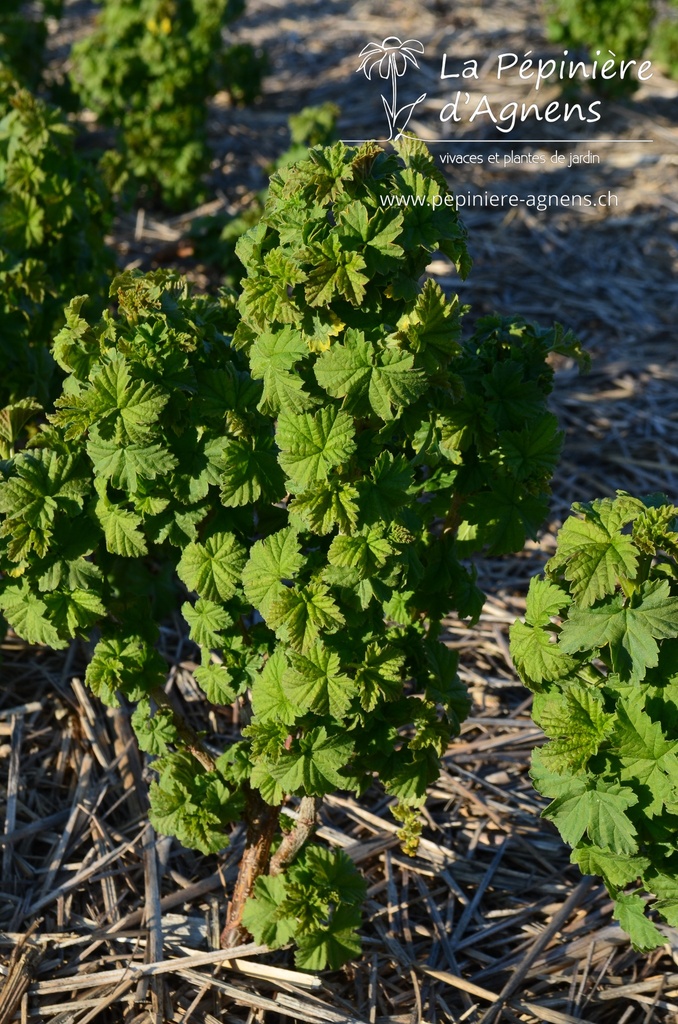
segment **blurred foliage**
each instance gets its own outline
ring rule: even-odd
[[[31,395],[45,404],[50,400],[54,366],[48,349],[55,332],[62,326],[64,307],[73,296],[83,292],[105,293],[113,260],[103,241],[110,214],[108,198],[100,177],[75,153],[73,132],[58,109],[35,97],[30,91],[3,83],[0,104],[4,112],[0,124],[0,360],[3,372],[0,382],[0,404]]]
[[[265,56],[242,44],[223,49],[222,30],[245,9],[243,0],[105,0],[94,33],[73,48],[73,83],[83,102],[96,113],[102,122],[120,127],[122,136],[116,172],[119,187],[128,175],[137,189],[143,185],[169,205],[178,208],[201,200],[200,176],[209,168],[210,154],[207,142],[208,99],[226,89],[234,102],[250,102],[258,95],[266,64]]]
[[[601,50],[601,59],[608,59],[611,53],[618,64],[624,59],[641,59],[649,44],[655,11],[654,0],[547,0],[547,34],[552,41],[571,49],[585,50],[591,59],[596,58],[596,51]],[[632,94],[638,87],[637,79],[631,77],[606,79],[597,78],[589,80],[591,88],[603,94],[620,96]]]
[[[47,34],[46,17],[57,17],[61,15],[63,0],[43,0],[42,4],[30,4],[30,12],[25,11],[27,6],[22,0],[3,0],[0,9],[0,71],[12,79],[29,88],[36,88],[41,81],[43,67],[42,56]]]

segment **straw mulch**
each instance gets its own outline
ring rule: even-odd
[[[567,437],[555,488],[550,524],[521,556],[481,563],[480,582],[490,596],[478,627],[450,620],[446,640],[460,652],[461,671],[475,704],[429,796],[423,842],[415,859],[401,854],[386,801],[376,789],[360,802],[342,794],[324,801],[319,837],[346,850],[368,877],[363,959],[341,971],[319,977],[295,971],[291,954],[244,946],[224,964],[217,940],[244,836],[237,827],[224,854],[205,858],[155,834],[145,819],[150,773],[135,747],[126,711],[104,710],[82,687],[87,652],[76,644],[64,655],[30,648],[9,634],[2,646],[0,717],[3,837],[0,906],[0,1023],[201,1024],[305,1021],[311,1024],[412,1024],[416,1022],[645,1024],[678,1021],[678,934],[666,928],[667,945],[649,956],[636,954],[611,916],[611,902],[597,879],[581,877],[554,829],[538,817],[543,805],[528,778],[529,752],[542,738],[529,716],[530,697],[517,680],[508,655],[507,627],[523,609],[527,584],[553,548],[554,532],[572,503],[626,489],[640,494],[663,489],[676,500],[678,363],[673,330],[678,315],[675,85],[656,77],[631,104],[608,104],[604,134],[630,142],[601,149],[601,165],[551,171],[526,167],[456,172],[456,187],[534,192],[614,190],[620,206],[607,211],[473,209],[465,216],[476,265],[467,283],[459,283],[444,260],[436,259],[431,272],[482,313],[494,308],[549,322],[556,317],[579,333],[594,357],[593,372],[583,379],[565,362],[558,367],[553,403]],[[265,182],[264,167],[285,145],[285,117],[303,104],[331,99],[343,104],[342,135],[366,138],[383,132],[379,97],[355,71],[357,54],[366,42],[392,34],[415,35],[436,51],[476,57],[498,49],[546,51],[537,5],[530,0],[485,2],[455,13],[434,0],[418,4],[313,0],[290,6],[276,0],[250,0],[239,35],[267,46],[273,63],[265,101],[258,108],[235,112],[215,103],[212,128],[222,196],[207,208],[237,210]],[[173,219],[148,210],[120,219],[115,236],[122,264],[148,266],[171,257],[207,284],[211,271],[191,262],[187,231],[196,214]],[[178,622],[169,622],[161,635],[171,695],[218,750],[238,732],[234,709],[217,709],[204,723],[192,674],[194,651]],[[84,4],[74,3],[64,31],[78,34]],[[655,146],[629,141],[655,137]]]

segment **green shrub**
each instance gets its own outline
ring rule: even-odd
[[[663,18],[658,21],[653,32],[651,44],[651,56],[665,74],[672,78],[678,78],[678,0],[674,0],[672,7],[672,17]]]
[[[243,44],[223,50],[221,30],[243,10],[244,2],[234,0],[105,0],[95,32],[73,48],[74,86],[84,102],[104,122],[122,129],[122,164],[136,182],[143,183],[172,206],[196,201],[200,194],[200,176],[209,167],[210,157],[206,132],[208,100],[221,89],[228,89],[236,101],[250,101],[258,93],[266,59]]]
[[[263,219],[237,246],[246,270],[237,326],[232,301],[193,297],[173,275],[123,276],[116,284],[120,311],[90,326],[74,301],[54,353],[68,377],[51,421],[24,450],[6,460],[0,492],[0,607],[16,631],[30,641],[62,646],[97,625],[102,632],[85,677],[94,694],[112,704],[122,695],[136,704],[133,722],[141,747],[156,756],[159,781],[151,787],[151,819],[157,829],[207,853],[226,846],[228,823],[244,816],[249,834],[223,940],[230,947],[249,932],[272,947],[295,941],[300,968],[334,967],[356,954],[363,884],[345,855],[306,845],[315,825],[317,800],[338,788],[362,793],[377,780],[392,799],[404,847],[414,852],[420,828],[418,811],[470,704],[456,671],[456,655],[441,641],[442,619],[452,611],[475,620],[484,602],[469,556],[518,550],[542,521],[561,436],[545,402],[552,383],[549,351],[579,354],[571,337],[509,318],[487,317],[462,341],[459,302],[422,277],[433,251],[440,250],[465,274],[469,266],[465,235],[434,162],[422,144],[407,140],[390,156],[371,144],[349,151],[340,143],[274,175]],[[249,708],[242,736],[216,757],[170,706],[162,687],[166,667],[152,645],[174,573],[186,588],[182,611],[201,658],[195,677],[209,707],[239,700]],[[389,208],[386,200],[398,194],[423,197],[424,204]],[[291,797],[300,797],[298,822],[292,827],[281,810]]]
[[[113,259],[103,243],[109,218],[106,195],[97,174],[74,152],[74,133],[57,110],[25,91],[14,88],[0,123],[0,356],[4,370],[0,382],[0,405],[31,394],[48,404],[51,396],[53,364],[48,350],[55,331],[63,324],[63,310],[67,301],[81,289],[99,295],[106,286]]]
[[[585,874],[601,875],[615,904],[614,915],[638,949],[649,950],[668,941],[647,916],[648,906],[657,910],[670,925],[678,925],[678,619],[678,509],[658,494],[640,500],[622,492],[616,497],[576,505],[558,535],[557,551],[546,566],[546,575],[531,581],[525,620],[514,625],[511,636],[511,653],[523,680],[535,692],[533,716],[550,741],[533,753],[532,776],[537,789],[552,800],[544,812],[572,847],[572,859]]]
[[[40,4],[31,4],[32,12],[26,13],[27,4],[22,0],[3,0],[0,16],[0,74],[9,79],[20,82],[24,87],[35,88],[40,84],[43,70],[43,50],[47,35],[46,16],[60,17],[63,0],[45,0]]]
[[[578,48],[587,51],[592,60],[600,50],[599,62],[611,59],[611,51],[617,64],[624,60],[633,59],[640,60],[648,47],[655,11],[655,0],[547,0],[547,29],[550,40],[569,48]],[[594,90],[613,95],[629,95],[639,86],[635,78],[626,76],[622,79],[618,77],[606,80],[597,76],[588,83]]]

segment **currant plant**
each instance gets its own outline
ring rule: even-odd
[[[209,99],[225,88],[236,102],[250,102],[258,94],[266,63],[265,57],[243,43],[224,49],[221,30],[245,9],[241,0],[105,0],[94,33],[73,47],[73,83],[83,102],[104,122],[119,127],[122,132],[121,164],[138,185],[145,184],[169,205],[178,206],[197,199],[200,192],[200,177],[209,166],[210,157],[206,132]]]
[[[550,40],[567,47],[584,49],[592,59],[597,51],[601,51],[600,61],[611,58],[619,64],[622,60],[634,59],[640,60],[649,44],[657,6],[654,0],[547,0],[547,29]],[[637,89],[638,83],[635,78],[615,76],[611,79],[596,78],[589,82],[593,89],[613,95],[629,95]]]
[[[470,703],[456,672],[456,656],[441,640],[441,622],[450,611],[475,620],[484,602],[470,559],[474,553],[517,551],[542,521],[561,436],[545,402],[554,376],[546,357],[553,350],[579,357],[577,344],[559,329],[541,330],[518,319],[488,317],[463,341],[459,301],[422,276],[434,250],[447,254],[463,276],[469,268],[466,239],[446,185],[424,145],[407,139],[389,156],[376,146],[315,148],[307,159],[274,175],[262,221],[238,243],[246,274],[236,314],[232,298],[196,298],[172,275],[124,276],[115,284],[120,310],[91,326],[73,302],[54,354],[68,375],[56,411],[28,445],[3,463],[0,606],[18,634],[59,647],[95,626],[101,633],[85,678],[95,694],[110,703],[123,697],[136,705],[132,723],[159,776],[150,793],[154,827],[206,853],[226,846],[229,822],[244,820],[247,838],[223,936],[224,946],[238,945],[249,934],[273,947],[295,942],[298,967],[335,967],[357,954],[363,882],[347,857],[312,843],[319,799],[340,788],[361,794],[377,781],[392,799],[404,847],[416,851],[420,807]],[[242,736],[223,750],[214,750],[188,726],[162,687],[166,667],[152,644],[177,578],[184,587],[182,613],[201,658],[195,677],[209,705],[241,704]],[[421,204],[390,207],[393,195],[420,197]]]
[[[103,241],[109,218],[109,201],[99,176],[75,153],[74,134],[59,111],[11,82],[2,98],[3,113],[0,126],[0,350],[3,372],[0,382],[0,408],[8,402],[34,395],[46,405],[53,396],[53,364],[49,351],[51,340],[63,322],[64,306],[79,289],[89,290],[95,296],[107,290],[114,262]]]
[[[584,873],[601,875],[615,905],[614,915],[639,950],[649,950],[667,941],[646,912],[653,907],[672,926],[678,925],[678,660],[678,508],[658,494],[640,500],[620,491],[617,496],[576,505],[559,533],[556,553],[546,566],[545,575],[531,581],[524,621],[513,625],[510,650],[524,683],[535,692],[533,716],[550,741],[533,753],[531,774],[537,789],[552,801],[544,812],[572,848],[572,859]]]
[[[0,13],[0,73],[4,73],[11,79],[20,81],[22,85],[28,88],[37,88],[41,81],[43,68],[42,56],[47,34],[46,17],[58,18],[61,14],[63,0],[45,0],[41,3],[32,4],[30,12],[26,12],[26,6],[22,0],[3,0],[2,9]]]

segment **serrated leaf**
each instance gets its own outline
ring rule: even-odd
[[[584,768],[614,727],[615,716],[605,712],[603,695],[592,687],[573,682],[561,693],[548,692],[535,695],[533,706],[533,719],[551,740],[541,752],[541,762],[558,770]]]
[[[565,654],[561,646],[553,638],[551,632],[540,627],[534,627],[516,620],[510,629],[510,653],[518,671],[525,682],[535,688],[546,682],[552,682],[563,679],[572,673],[576,667],[576,661]]]
[[[140,480],[147,481],[170,474],[177,467],[177,459],[159,443],[145,445],[137,444],[121,445],[115,441],[102,438],[93,428],[87,445],[87,452],[93,464],[96,476],[110,481],[113,487],[132,493],[136,491]]]
[[[353,739],[344,735],[328,735],[326,728],[322,726],[311,731],[297,740],[289,751],[284,751],[277,762],[269,766],[270,775],[278,781],[284,792],[288,794],[323,795],[337,789],[345,788],[348,781],[339,774],[340,769],[346,766],[350,759],[353,751]]]
[[[242,917],[242,923],[251,934],[257,944],[264,944],[271,949],[277,949],[287,944],[294,937],[295,921],[276,914],[286,895],[286,881],[282,875],[274,876],[262,875],[256,880],[253,895],[246,901]]]
[[[189,589],[197,592],[199,596],[213,602],[224,602],[233,597],[240,582],[243,569],[247,559],[246,551],[233,534],[221,532],[215,534],[203,543],[192,543],[186,547],[177,567],[177,573]]]
[[[285,693],[298,708],[320,715],[330,715],[336,719],[342,720],[356,691],[356,683],[342,671],[339,656],[318,643],[304,656],[293,652],[289,653],[289,665],[282,679],[282,685]]]
[[[292,527],[288,527],[256,543],[251,548],[249,558],[242,575],[242,582],[246,597],[267,621],[273,604],[281,598],[285,589],[282,582],[286,580],[292,581],[304,564],[297,533]]]
[[[589,874],[601,876],[610,890],[622,890],[642,876],[650,865],[650,858],[639,856],[627,856],[613,853],[608,850],[595,846],[582,846],[572,850],[571,861],[579,866],[583,874]]]
[[[283,411],[278,420],[276,438],[280,451],[280,464],[292,482],[296,490],[303,490],[327,478],[331,470],[349,460],[355,449],[353,417],[334,408],[325,408],[316,413],[293,414]]]
[[[262,671],[256,677],[252,686],[252,700],[253,710],[257,720],[261,722],[278,721],[290,726],[304,713],[304,709],[298,705],[282,683],[283,677],[289,666],[283,652],[278,649],[267,661]]]
[[[360,695],[361,706],[368,712],[373,711],[381,701],[389,701],[398,699],[402,695],[403,685],[402,672],[405,659],[401,652],[389,644],[382,646],[377,643],[369,643],[363,659],[356,669],[355,681]]]
[[[639,603],[626,603],[623,594],[608,598],[596,607],[584,607],[574,606],[562,628],[559,644],[564,654],[574,654],[581,651],[590,651],[609,646],[613,670],[634,684],[643,680],[648,668],[657,667],[659,649],[657,640],[678,636],[678,597],[671,597],[668,580],[642,584]]]
[[[641,502],[602,499],[587,506],[580,505],[575,507],[586,515],[585,519],[570,516],[559,531],[557,553],[546,566],[547,572],[562,566],[565,577],[572,583],[571,593],[576,604],[587,607],[615,592],[619,576],[634,580],[637,571],[638,551],[630,536],[620,533],[624,526],[634,518],[643,507]]]
[[[275,415],[283,409],[297,413],[303,412],[310,404],[309,396],[303,391],[303,381],[300,375],[292,372],[298,362],[309,355],[309,350],[303,335],[288,326],[278,333],[263,333],[258,336],[249,353],[250,366],[253,378],[263,380],[263,396],[257,407],[267,415]]]
[[[350,536],[339,534],[333,539],[327,556],[330,565],[342,568],[348,568],[356,570],[358,580],[364,579],[373,575],[384,566],[388,558],[393,552],[393,548],[384,535],[383,526],[366,527]]]
[[[209,650],[221,648],[223,641],[222,631],[231,626],[233,621],[231,616],[219,603],[200,597],[193,606],[188,601],[182,605],[181,612],[189,627],[189,634],[191,639],[200,646]]]
[[[238,507],[251,504],[260,499],[271,502],[279,501],[284,495],[284,478],[277,461],[273,445],[273,438],[267,435],[251,438],[240,438],[229,440],[223,448],[218,462],[221,473],[221,502],[227,507]]]
[[[678,741],[668,741],[659,722],[653,722],[643,707],[643,698],[621,699],[617,704],[614,753],[620,760],[622,766],[619,776],[620,780],[636,786],[645,816],[653,817],[661,813],[665,804],[676,798],[678,783]]]
[[[325,927],[306,932],[297,938],[297,950],[295,954],[295,965],[300,969],[318,971],[326,968],[337,970],[349,960],[360,958],[361,951],[361,940],[356,930],[360,923],[361,916],[358,908],[343,906],[338,906],[334,911],[329,922]]]
[[[231,704],[235,701],[237,693],[232,674],[225,666],[210,661],[197,667],[194,673],[195,679],[211,704],[219,706],[226,706]]]
[[[7,586],[0,595],[0,609],[18,636],[32,644],[44,644],[56,649],[62,649],[68,646],[67,641],[62,640],[50,619],[48,607],[44,600],[34,593],[25,581],[18,584]]]
[[[356,527],[358,520],[358,491],[356,487],[334,477],[294,496],[289,506],[290,517],[297,517],[306,528],[317,534],[326,535],[336,526],[344,533],[351,533]]]
[[[70,591],[54,591],[44,595],[45,604],[48,610],[50,619],[56,628],[65,636],[75,636],[79,631],[88,629],[106,615],[107,609],[99,596],[91,590],[84,590],[77,589]]]
[[[576,846],[586,832],[593,844],[624,854],[635,854],[638,849],[636,829],[626,813],[628,808],[637,804],[638,799],[631,789],[615,783],[607,784],[599,783],[598,788],[591,788],[584,779],[572,778],[566,794],[556,798],[543,812],[543,816],[553,821],[557,826],[564,840],[572,846]]]
[[[99,497],[95,506],[95,513],[104,531],[106,549],[111,553],[130,558],[144,556],[148,550],[144,535],[140,528],[142,524],[141,516],[111,501],[108,497],[105,484],[99,491]]]
[[[279,638],[287,642],[293,650],[303,654],[307,653],[316,640],[321,631],[332,633],[344,624],[344,618],[330,594],[328,588],[321,584],[313,583],[305,587],[284,588],[280,596],[271,603],[267,620]]]
[[[622,894],[615,898],[613,916],[630,937],[634,949],[641,952],[648,952],[666,943],[666,938],[646,916],[645,902],[638,894]]]

